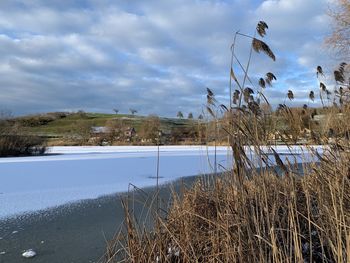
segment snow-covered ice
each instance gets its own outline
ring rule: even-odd
[[[103,195],[127,191],[130,183],[140,187],[152,186],[156,184],[156,178],[157,146],[111,146],[95,147],[53,147],[49,149],[49,154],[44,156],[28,157],[0,158],[0,218],[8,217],[27,212],[31,212],[85,199],[96,198]],[[217,147],[195,146],[160,146],[160,183],[168,182],[182,177],[210,173],[214,171],[213,165],[215,152],[218,167],[229,167],[232,158],[230,149],[226,147]],[[298,146],[290,149],[284,146],[279,146],[275,149],[280,153],[285,154],[285,159],[291,151],[298,154],[306,151]],[[306,154],[297,158],[299,162],[307,160],[310,156]]]

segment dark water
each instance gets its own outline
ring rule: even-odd
[[[75,203],[6,220],[0,221],[0,253],[5,251],[5,254],[0,254],[0,263],[19,263],[23,262],[44,263],[64,263],[97,262],[103,257],[106,249],[106,242],[111,239],[123,222],[124,218],[124,211],[121,200],[127,196],[127,194],[118,194]],[[129,194],[129,200],[134,200],[128,202],[130,209],[133,209],[138,216],[142,215],[145,225],[151,221],[151,215],[145,219],[147,214],[150,210],[145,204],[150,203],[155,200],[151,198],[156,190],[155,188],[146,188],[146,189],[134,191],[134,194]],[[198,176],[181,179],[169,185],[161,186],[161,198],[165,203],[170,197],[172,188],[177,191],[184,185],[190,186]],[[28,259],[22,257],[23,250],[34,249],[37,253],[36,257]]]

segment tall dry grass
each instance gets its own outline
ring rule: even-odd
[[[124,226],[108,245],[105,262],[346,262],[350,261],[350,144],[346,135],[350,125],[343,121],[335,140],[329,141],[325,131],[329,129],[340,122],[325,122],[324,130],[317,130],[320,141],[328,144],[322,155],[309,149],[316,161],[304,165],[302,172],[295,167],[298,163],[283,158],[273,148],[269,135],[276,124],[274,120],[269,119],[270,113],[261,106],[271,107],[263,92],[278,79],[271,71],[259,80],[259,88],[255,87],[249,75],[249,69],[253,59],[253,51],[265,53],[273,61],[276,57],[268,45],[255,37],[236,32],[231,50],[230,87],[230,105],[224,105],[218,102],[213,91],[207,88],[207,109],[214,127],[214,144],[224,130],[227,140],[232,151],[233,165],[222,175],[215,174],[210,180],[200,180],[191,187],[182,189],[179,194],[174,191],[172,200],[161,216],[158,207],[151,206],[154,218],[154,226],[150,229],[137,220],[131,208],[125,205],[126,220]],[[283,115],[288,119],[288,127],[282,140],[286,145],[297,140],[302,125],[312,127],[307,116],[304,121],[298,112],[289,108],[286,104],[286,99],[293,100],[295,95],[291,90],[287,93],[285,102],[280,106]],[[243,65],[235,52],[236,42],[239,37],[252,41],[247,65]],[[261,20],[257,26],[257,34],[263,39],[269,26]],[[254,162],[245,149],[245,145],[249,145],[255,157]],[[303,114],[311,116],[312,112],[305,107]],[[343,115],[348,113],[344,103],[342,107]],[[238,80],[237,68],[242,79]],[[334,114],[332,110],[326,114]]]
[[[279,178],[272,172],[265,170],[250,180],[246,180],[238,188],[229,173],[221,176],[209,184],[201,179],[191,188],[184,190],[181,196],[174,194],[172,203],[165,218],[157,217],[155,228],[151,231],[136,227],[131,214],[127,213],[125,230],[110,243],[108,262],[349,262],[350,248],[350,152],[338,150],[325,154],[319,165],[313,163],[304,176],[293,174]]]

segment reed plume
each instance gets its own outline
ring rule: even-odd
[[[276,58],[274,54],[268,45],[264,42],[255,38],[253,38],[252,45],[253,49],[258,53],[263,52],[267,55],[274,61],[276,60]]]
[[[258,33],[261,37],[264,37],[266,34],[266,29],[268,29],[268,25],[265,23],[267,22],[261,21],[257,24],[257,28],[256,29]]]

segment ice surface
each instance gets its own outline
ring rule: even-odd
[[[26,212],[31,212],[85,199],[96,198],[103,195],[127,191],[130,182],[140,188],[156,185],[157,146],[151,146],[105,146],[103,147],[53,147],[49,149],[49,154],[44,156],[32,157],[0,158],[0,218],[12,216]],[[217,147],[195,146],[160,146],[160,183],[172,181],[181,177],[210,173],[214,171],[214,159],[215,151],[219,171],[224,167],[229,167],[232,159],[230,149],[226,147]],[[295,147],[290,149],[284,146],[277,146],[276,151],[285,155],[281,158],[291,158],[290,152],[301,154],[296,157],[298,162],[310,161],[312,159],[305,148]],[[254,160],[254,154],[247,149],[248,155]],[[322,151],[319,146],[314,147]]]

